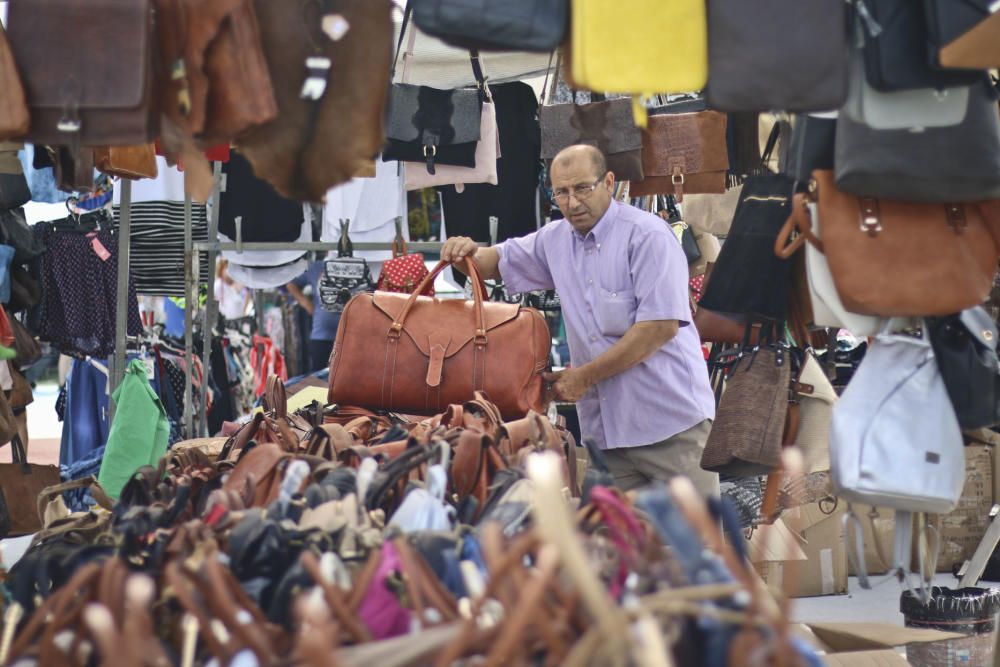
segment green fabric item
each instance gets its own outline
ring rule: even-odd
[[[138,468],[147,465],[156,465],[167,450],[169,439],[169,424],[164,407],[147,379],[146,365],[139,359],[134,359],[130,364],[123,380],[112,396],[116,406],[116,410],[98,477],[98,481],[110,497],[117,499],[123,487]]]
[[[0,361],[6,361],[13,360],[17,355],[16,351],[12,348],[0,345]]]

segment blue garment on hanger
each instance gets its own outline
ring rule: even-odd
[[[10,301],[11,295],[11,287],[10,266],[16,250],[12,246],[6,245],[0,245],[0,303],[6,304]]]
[[[33,163],[35,146],[26,143],[24,147],[18,154],[32,197],[32,201],[44,203],[59,203],[64,202],[69,198],[69,194],[61,191],[57,187],[53,168],[35,169]]]
[[[172,299],[164,299],[165,320],[164,335],[176,338],[183,338],[185,322],[184,309],[176,304]]]

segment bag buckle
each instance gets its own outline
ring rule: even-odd
[[[488,340],[485,331],[481,329],[477,329],[475,333],[474,342],[479,347],[486,347]]]
[[[861,210],[861,215],[860,230],[873,237],[878,233],[882,231],[882,226],[880,222],[878,202],[875,198],[863,198],[860,200]]]
[[[945,207],[949,226],[952,227],[953,231],[958,235],[962,234],[967,226],[967,221],[963,206],[959,204],[947,204]]]
[[[61,94],[63,101],[63,109],[61,117],[57,120],[57,130],[61,132],[70,133],[76,133],[80,131],[82,127],[82,123],[79,117],[79,100],[81,96],[80,87],[74,77],[70,77],[64,83],[61,89]]]
[[[402,324],[394,321],[387,333],[387,337],[391,340],[398,340],[400,337],[402,328]]]

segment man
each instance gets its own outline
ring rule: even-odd
[[[442,258],[453,263],[472,255],[485,279],[502,278],[510,293],[553,288],[560,294],[573,366],[545,376],[556,399],[577,403],[583,437],[593,439],[603,451],[616,482],[624,491],[681,474],[689,477],[704,495],[719,495],[718,476],[700,469],[701,455],[711,427],[715,405],[697,331],[691,322],[687,260],[669,225],[656,216],[613,200],[614,179],[600,150],[579,144],[561,151],[553,161],[551,169],[553,200],[565,216],[536,232],[489,248],[479,248],[470,238],[449,238],[442,248]]]
[[[309,344],[309,364],[311,371],[322,370],[328,366],[341,314],[329,312],[323,309],[320,299],[318,284],[324,270],[325,262],[321,260],[309,263],[307,271],[286,286],[287,291],[312,318],[312,326]],[[306,295],[303,290],[307,285],[312,287],[311,297]]]

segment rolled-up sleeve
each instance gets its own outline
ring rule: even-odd
[[[552,232],[551,225],[556,223],[552,223],[538,231],[522,237],[510,239],[496,246],[499,256],[499,271],[508,292],[514,294],[536,290],[546,290],[555,288],[545,252],[545,237]]]
[[[682,248],[671,230],[665,224],[663,230],[646,230],[634,236],[629,247],[630,264],[637,305],[635,321],[677,320],[681,326],[686,326],[692,320],[688,281],[688,264]]]

